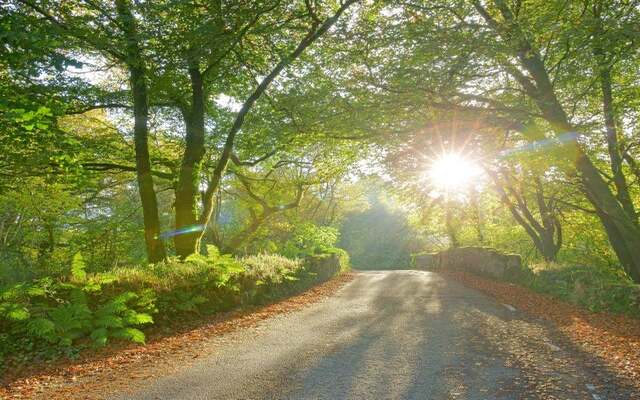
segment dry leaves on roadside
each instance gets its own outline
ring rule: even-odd
[[[135,383],[135,379],[149,378],[170,370],[178,360],[185,361],[199,357],[198,349],[204,346],[206,339],[224,334],[241,328],[253,326],[261,321],[276,315],[296,311],[330,296],[352,279],[355,273],[347,273],[314,287],[303,293],[254,310],[237,311],[213,316],[209,320],[191,321],[186,325],[172,327],[172,332],[156,332],[148,335],[148,343],[143,346],[127,344],[84,353],[79,361],[61,361],[51,366],[37,366],[20,372],[19,376],[10,372],[2,377],[2,385],[0,389],[0,399],[26,399],[38,396],[45,399],[100,398],[117,386]]]
[[[571,304],[566,303],[546,295],[540,294],[518,285],[486,279],[469,273],[452,271],[447,274],[464,284],[486,293],[496,298],[499,302],[509,304],[536,317],[553,322],[566,337],[581,348],[590,353],[596,355],[617,373],[636,382],[640,382],[640,320],[625,316],[605,313],[593,313]]]

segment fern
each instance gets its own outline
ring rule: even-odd
[[[113,331],[112,336],[118,338],[133,341],[133,342],[143,344],[145,343],[145,336],[143,332],[138,329],[128,327],[130,328],[123,328]]]
[[[102,328],[119,328],[124,327],[124,322],[122,318],[116,315],[112,314],[108,314],[99,316],[93,320],[93,325]]]
[[[54,334],[55,328],[55,323],[48,319],[44,318],[36,318],[29,321],[27,325],[28,331],[32,334],[41,337],[50,339],[52,342],[52,334]]]
[[[126,325],[140,325],[144,324],[153,323],[153,319],[151,315],[144,313],[140,313],[133,310],[127,310],[123,316],[123,320]]]
[[[79,344],[86,344],[88,339],[96,346],[103,346],[113,339],[129,340],[138,343],[144,343],[145,337],[140,327],[154,323],[153,315],[161,309],[167,323],[171,317],[189,313],[214,312],[233,305],[259,301],[288,292],[318,279],[317,271],[307,271],[300,260],[292,260],[281,256],[264,254],[236,259],[229,255],[221,255],[216,246],[209,246],[206,255],[192,255],[184,262],[173,259],[160,263],[138,268],[119,269],[110,274],[88,274],[80,252],[73,257],[68,276],[57,280],[47,278],[0,288],[0,321],[3,329],[7,327],[10,336],[0,333],[0,346],[8,338],[17,344],[19,335],[25,336],[25,342],[33,346],[48,345],[48,350],[59,354],[77,352]],[[278,285],[285,283],[285,290],[279,290]]]
[[[71,269],[71,273],[72,279],[78,282],[82,282],[85,281],[87,276],[85,271],[86,265],[82,256],[80,252],[79,252],[74,255],[72,260]]]
[[[96,329],[91,332],[90,337],[94,343],[98,346],[105,346],[107,343],[109,334],[108,333],[108,329],[104,327],[101,327]]]
[[[179,291],[175,293],[175,300],[174,309],[181,311],[194,312],[198,312],[198,306],[207,302],[207,298],[203,296],[198,294],[194,295],[192,293]]]
[[[0,315],[8,320],[19,321],[27,320],[30,315],[29,311],[26,307],[18,303],[4,302],[0,304]]]
[[[64,346],[71,346],[74,340],[84,336],[91,326],[91,312],[86,304],[78,303],[73,303],[56,307],[48,313],[48,320],[51,324],[42,321],[37,328],[41,328],[53,324],[53,330],[44,329],[46,330],[37,329],[33,332],[40,335],[51,342],[58,343]]]

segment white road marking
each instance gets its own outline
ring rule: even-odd
[[[561,350],[560,347],[557,346],[551,343],[547,343],[549,342],[545,343],[550,349],[554,351],[557,351]]]
[[[594,392],[596,389],[595,385],[591,384],[585,384],[586,387],[589,391]],[[603,400],[603,398],[597,394],[593,393],[591,393],[592,396],[594,400]]]

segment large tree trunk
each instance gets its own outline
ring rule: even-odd
[[[146,70],[137,36],[137,25],[130,8],[129,0],[117,0],[116,5],[119,18],[123,27],[127,42],[126,49],[127,59],[126,63],[130,73],[130,83],[133,99],[134,121],[134,136],[136,167],[136,175],[143,213],[144,232],[148,261],[154,263],[162,260],[167,257],[164,245],[160,238],[160,224],[156,194],[154,189],[148,145],[148,99],[146,77]]]
[[[599,171],[591,161],[580,144],[576,142],[573,146],[573,154],[574,164],[579,176],[583,192],[595,208],[598,216],[607,234],[609,241],[623,268],[634,281],[640,283],[640,227],[636,224],[635,216],[629,215],[613,193]],[[557,134],[564,134],[568,132],[574,132],[574,128],[569,122],[556,99],[555,109],[552,114],[564,116],[564,120],[548,118]]]
[[[473,4],[486,21],[495,28],[505,39],[513,44],[519,61],[531,78],[516,69],[510,69],[510,73],[521,85],[527,94],[536,104],[557,135],[564,135],[575,131],[557,97],[552,83],[542,59],[521,30],[517,20],[505,0],[493,0],[505,22],[496,21],[478,0]],[[640,229],[635,221],[635,216],[628,213],[618,200],[586,154],[581,144],[576,141],[573,147],[574,150],[572,156],[575,161],[575,167],[580,177],[584,193],[596,209],[598,216],[606,230],[611,245],[625,270],[635,282],[640,283]]]
[[[640,283],[640,227],[636,224],[635,216],[629,215],[613,193],[599,171],[591,161],[580,144],[576,141],[573,146],[573,154],[574,164],[579,176],[583,192],[595,208],[598,216],[607,234],[609,241],[623,268],[634,281]],[[551,124],[555,132],[560,135],[575,131],[574,127],[569,123],[566,114],[553,94],[553,102],[539,102],[539,106],[546,118]]]
[[[640,229],[622,207],[613,194],[597,169],[584,153],[580,153],[577,158],[576,164],[579,171],[582,185],[587,197],[593,205],[607,233],[611,245],[625,270],[635,282],[640,283]]]
[[[627,183],[622,166],[622,157],[620,151],[613,100],[611,81],[610,67],[606,66],[602,66],[600,72],[600,79],[603,98],[603,112],[605,119],[605,126],[608,152],[610,157],[610,163],[613,175],[613,180],[617,193],[616,197],[627,213],[631,216],[634,221],[637,221],[637,215],[629,192]]]
[[[542,247],[543,248],[539,249],[544,260],[550,262],[556,261],[558,252],[560,247],[556,245],[553,233],[549,231],[545,231],[541,237]]]
[[[640,283],[640,227],[636,224],[635,216],[629,215],[613,193],[599,171],[591,161],[580,144],[576,142],[573,146],[573,154],[574,164],[579,176],[583,192],[595,208],[598,216],[607,234],[609,241],[623,268],[634,281]],[[552,125],[557,135],[575,131],[556,99],[554,109],[547,119]],[[550,118],[551,115],[556,116],[563,116],[562,120]],[[542,107],[543,114],[547,114]]]
[[[204,230],[204,226],[198,226],[198,209],[197,211],[201,166],[205,151],[204,143],[205,135],[205,97],[202,77],[197,63],[189,69],[192,91],[192,101],[190,110],[184,112],[186,130],[185,149],[182,160],[181,168],[175,193],[175,224],[177,236],[173,237],[177,255],[183,258],[199,251],[201,234]]]

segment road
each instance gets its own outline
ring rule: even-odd
[[[242,329],[219,338],[193,362],[176,368],[171,374],[148,381],[131,392],[117,394],[116,399],[477,399],[634,399],[633,391],[622,384],[594,359],[567,344],[552,327],[514,311],[474,290],[465,287],[438,274],[420,271],[372,271],[360,273],[334,296],[296,312],[276,316],[252,328]]]

